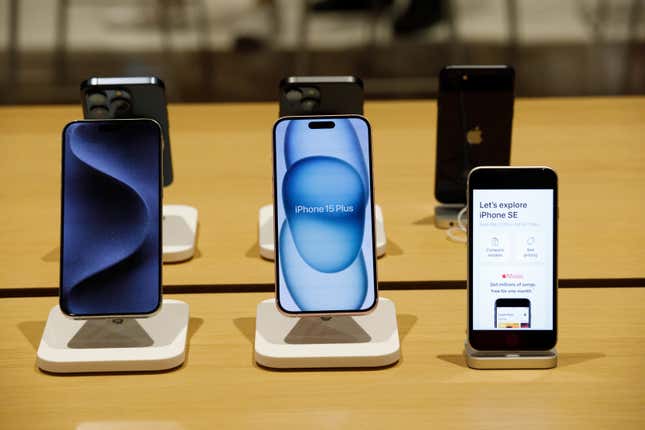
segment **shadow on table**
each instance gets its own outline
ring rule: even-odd
[[[51,262],[58,262],[60,259],[60,247],[58,246],[53,249],[45,254],[41,258],[42,261],[50,263]]]
[[[597,352],[590,352],[586,353],[560,353],[558,356],[558,367],[565,367],[578,364],[600,358],[606,357],[606,354]],[[436,357],[439,359],[458,366],[468,368],[465,358],[463,354],[441,354]]]
[[[256,317],[243,317],[233,319],[233,323],[236,327],[252,345],[254,343],[255,335]],[[397,314],[397,321],[400,341],[401,343],[416,323],[418,319],[417,315],[407,314]]]

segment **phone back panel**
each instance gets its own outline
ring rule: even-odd
[[[510,157],[514,94],[514,73],[511,67],[465,67],[461,68],[445,68],[441,71],[438,104],[436,167],[435,180],[435,198],[442,203],[466,203],[466,184],[469,171],[474,167],[490,165],[510,165]]]
[[[363,115],[364,94],[362,81],[358,78],[352,77],[291,77],[281,80],[279,91],[279,116],[328,115],[354,114]]]
[[[134,118],[146,118],[153,119],[161,125],[164,140],[163,157],[163,183],[165,187],[173,183],[173,172],[170,146],[168,112],[164,86],[158,79],[157,83],[135,84],[128,83],[120,84],[104,84],[96,85],[90,84],[88,80],[81,85],[81,102],[85,119]],[[97,107],[89,97],[98,92],[105,94],[107,99],[105,104],[98,105],[107,107],[106,111],[101,111],[97,114],[92,112]],[[129,101],[130,108],[121,110],[111,101],[122,96]]]

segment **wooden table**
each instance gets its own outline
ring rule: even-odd
[[[309,428],[313,429],[358,428],[599,428],[642,429],[645,425],[645,315],[643,311],[645,288],[575,288],[560,290],[560,366],[552,370],[482,371],[468,369],[461,354],[465,327],[465,292],[457,290],[390,291],[383,294],[396,302],[403,359],[395,366],[376,370],[294,371],[270,371],[254,365],[253,350],[256,304],[270,293],[205,294],[172,295],[191,305],[187,363],[175,371],[147,374],[54,376],[40,372],[35,365],[36,351],[49,308],[57,303],[55,298],[2,298],[0,306],[0,429],[72,429],[137,428],[174,429],[247,427],[252,428]]]
[[[645,231],[641,219],[645,209],[645,120],[645,97],[621,97],[617,98],[519,99],[515,108],[512,161],[516,165],[548,165],[558,170],[560,181],[560,274],[563,286],[580,279],[611,279],[616,285],[645,279]],[[165,190],[165,203],[191,204],[201,211],[196,257],[189,262],[164,266],[164,283],[172,290],[233,288],[270,289],[274,279],[273,264],[259,258],[257,239],[257,210],[271,201],[270,132],[278,111],[275,104],[170,105],[171,135],[176,182]],[[383,208],[388,238],[387,256],[379,261],[379,277],[383,287],[465,285],[466,246],[449,241],[433,224],[436,103],[432,101],[367,102],[365,111],[373,126],[376,200]],[[64,124],[82,115],[79,106],[0,107],[0,289],[7,294],[54,293],[58,283],[60,155],[60,134]]]

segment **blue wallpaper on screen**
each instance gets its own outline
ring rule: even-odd
[[[374,248],[370,213],[371,205],[369,166],[369,132],[367,126],[361,119],[345,118],[334,119],[335,127],[328,129],[309,129],[310,119],[283,120],[276,128],[276,169],[277,181],[279,292],[281,305],[289,312],[354,311],[370,308],[375,299],[374,260]]]
[[[74,315],[141,314],[155,311],[160,300],[160,130],[153,121],[74,122],[66,128],[63,138],[63,195],[61,261],[61,307],[68,313]]]

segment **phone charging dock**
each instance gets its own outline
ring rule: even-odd
[[[458,216],[460,212],[465,206],[464,204],[437,204],[434,209],[434,222],[436,227],[440,229],[448,229],[458,225]]]
[[[121,318],[77,320],[65,316],[57,304],[50,311],[37,353],[37,366],[44,371],[54,373],[130,372],[135,371],[158,371],[174,368],[184,363],[189,315],[189,305],[179,300],[165,299],[158,313],[148,318]]]
[[[164,263],[185,261],[194,256],[198,217],[198,212],[196,208],[185,205],[163,205],[162,240],[163,240],[162,255],[162,259]]]
[[[279,312],[274,299],[263,300],[257,307],[255,341],[255,361],[265,367],[282,369],[299,368],[383,367],[395,363],[400,359],[400,347],[395,305],[390,299],[380,297],[375,310],[369,314],[357,316],[334,316],[329,318],[313,317],[290,317]]]
[[[467,364],[470,368],[479,369],[548,369],[556,367],[558,354],[555,348],[545,351],[520,351],[516,352],[512,351],[479,351],[472,348],[467,341],[464,345],[464,353]]]
[[[264,258],[271,261],[275,260],[275,246],[274,235],[273,212],[273,205],[269,204],[261,207],[259,211],[258,238],[260,255]],[[384,220],[382,210],[379,205],[375,205],[374,209],[375,219],[376,249],[377,257],[381,257],[385,255],[387,242],[384,225]]]

